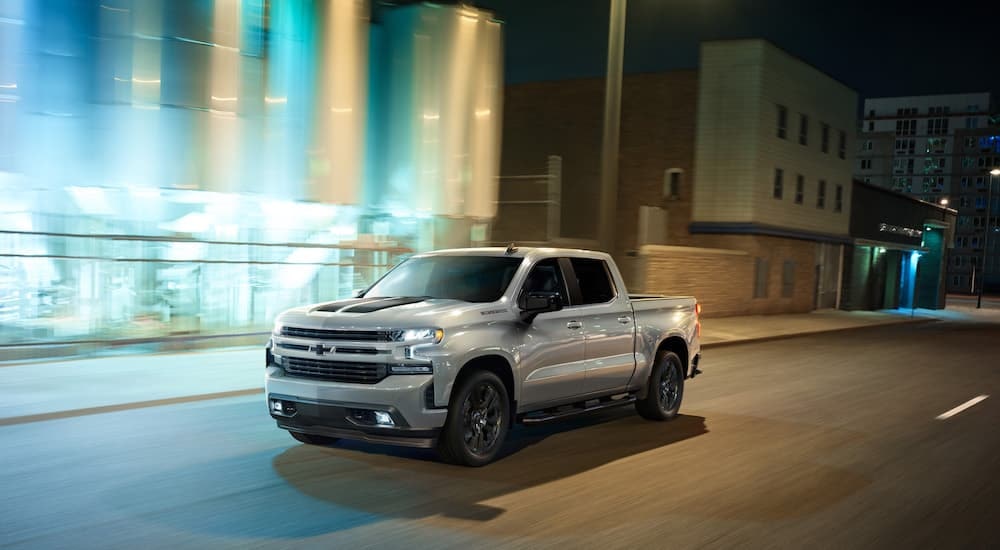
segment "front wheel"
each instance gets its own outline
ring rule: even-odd
[[[682,362],[676,353],[664,350],[659,352],[651,372],[645,398],[636,402],[636,410],[644,418],[657,421],[670,420],[676,417],[680,408],[683,395],[684,381]]]
[[[501,448],[509,428],[510,402],[506,387],[497,375],[489,371],[478,370],[463,378],[454,390],[446,422],[439,437],[438,450],[444,460],[451,463],[468,466],[482,466],[494,460]]]

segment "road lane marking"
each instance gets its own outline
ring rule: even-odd
[[[153,400],[60,411],[30,415],[0,418],[0,426],[5,426],[99,414],[143,408],[169,405],[258,394],[263,392],[262,388],[239,390]]]
[[[988,395],[980,395],[956,407],[937,416],[936,419],[940,420],[944,420],[956,415],[973,406],[983,401],[989,397]]]

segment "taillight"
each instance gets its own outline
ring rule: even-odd
[[[700,303],[696,303],[695,309],[696,317],[696,334],[699,339],[701,338],[701,328],[700,317],[702,310],[702,306]]]

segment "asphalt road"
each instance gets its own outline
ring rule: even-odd
[[[259,396],[244,396],[0,426],[0,546],[19,548],[484,548],[497,547],[540,548],[979,548],[996,547],[1000,512],[1000,326],[939,322],[827,334],[707,350],[703,360],[705,374],[687,385],[682,417],[668,424],[642,421],[628,408],[563,423],[514,430],[503,460],[479,470],[438,464],[431,453],[351,443],[332,448],[303,447],[273,425]],[[935,417],[984,393],[993,396],[946,420]]]

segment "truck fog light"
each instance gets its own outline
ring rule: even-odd
[[[389,413],[384,411],[374,411],[374,415],[376,424],[381,425],[390,426],[394,426],[394,422]]]
[[[392,364],[390,367],[390,374],[429,374],[433,372],[431,364]]]
[[[282,413],[282,404],[280,400],[271,400],[271,406],[273,411],[277,413]]]

